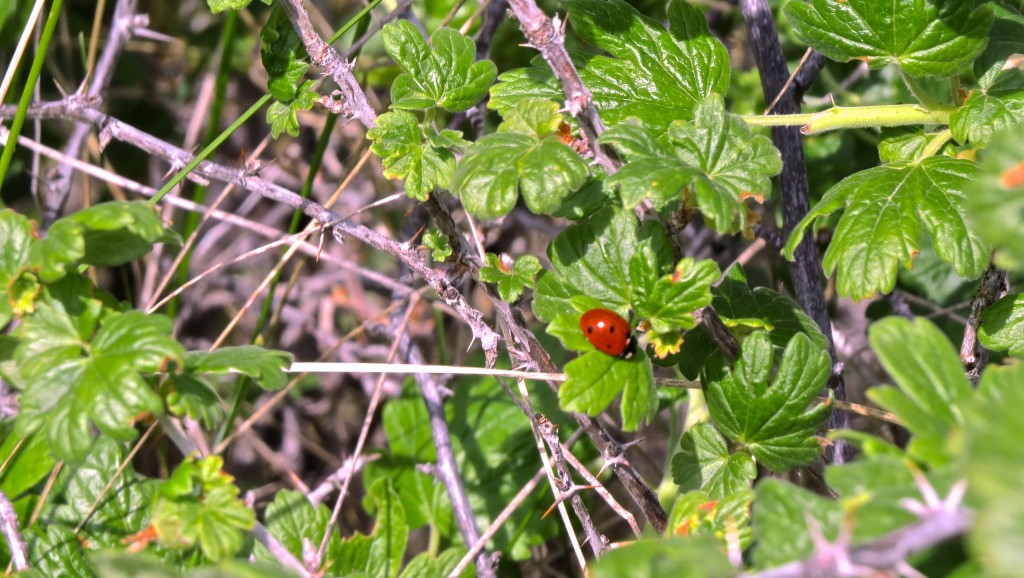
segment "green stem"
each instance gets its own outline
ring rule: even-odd
[[[176,173],[148,202],[148,206],[154,206],[172,189],[184,179],[195,167],[209,156],[241,126],[272,99],[272,96],[268,93],[256,102],[244,113],[196,156],[183,168]]]
[[[801,133],[808,135],[817,134],[833,130],[874,127],[923,125],[948,125],[950,113],[948,110],[929,110],[917,105],[881,105],[879,106],[847,107],[834,107],[817,113],[786,115],[744,115],[740,117],[748,124],[755,126],[801,126]]]
[[[7,144],[0,155],[0,187],[1,189],[12,159],[20,133],[24,124],[28,108],[33,96],[33,90],[41,73],[46,54],[62,9],[63,0],[54,0],[46,21],[33,62],[20,99],[17,111],[13,119],[7,140]]]
[[[942,148],[947,143],[953,138],[952,131],[948,128],[936,134],[932,139],[920,152],[918,159],[924,159],[936,155]]]
[[[934,110],[943,108],[943,105],[927,94],[926,90],[922,87],[916,79],[908,75],[901,70],[901,75],[905,84],[921,105],[927,109]]]

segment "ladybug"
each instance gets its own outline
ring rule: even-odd
[[[636,341],[630,329],[629,323],[616,313],[610,310],[601,308],[595,308],[584,313],[580,319],[580,326],[587,340],[596,348],[604,353],[615,357],[628,358],[632,356],[635,351]]]

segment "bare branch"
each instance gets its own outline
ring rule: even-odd
[[[28,553],[26,544],[20,532],[18,524],[18,517],[10,500],[4,491],[0,491],[0,532],[4,537],[10,550],[12,563],[16,571],[22,571],[29,568]]]
[[[325,42],[314,29],[308,13],[302,5],[301,0],[281,0],[280,5],[285,9],[292,24],[299,36],[312,62],[326,72],[337,84],[343,97],[342,106],[342,115],[356,119],[368,129],[376,126],[377,116],[352,72],[352,66],[332,47]]]
[[[1007,273],[991,264],[983,274],[977,291],[970,304],[971,310],[966,327],[960,350],[960,359],[965,371],[972,384],[976,385],[982,371],[987,361],[987,350],[977,344],[977,332],[980,326],[982,313],[997,300],[1007,292]]]
[[[520,27],[530,44],[541,53],[561,83],[566,100],[566,107],[572,116],[576,117],[579,121],[581,129],[595,155],[596,162],[609,174],[616,172],[617,166],[603,151],[597,140],[604,130],[604,126],[593,104],[593,94],[583,85],[576,68],[564,47],[564,35],[561,29],[561,23],[548,17],[537,5],[534,0],[510,0],[509,4],[520,23]]]

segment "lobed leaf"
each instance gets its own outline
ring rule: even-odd
[[[954,76],[968,66],[984,51],[993,19],[992,11],[984,7],[974,8],[973,3],[956,0],[814,0],[801,1],[793,0],[784,8],[798,39],[832,59],[843,62],[855,59],[864,60],[874,69],[893,63],[912,77]]]
[[[405,179],[406,193],[411,197],[422,201],[426,200],[434,187],[449,188],[455,166],[455,157],[448,144],[437,146],[431,141],[431,135],[424,134],[424,129],[414,114],[403,111],[394,111],[378,116],[378,125],[367,132],[367,136],[372,142],[371,151],[381,158],[384,168],[384,175],[391,179]],[[452,142],[456,142],[456,132],[444,131]],[[460,146],[465,143],[459,139]]]
[[[888,292],[894,287],[900,263],[909,268],[913,257],[918,251],[922,226],[931,233],[938,255],[945,261],[952,264],[961,276],[977,278],[988,264],[989,248],[967,222],[964,207],[965,191],[979,175],[978,165],[970,161],[945,157],[929,157],[918,163],[894,163],[865,170],[848,177],[830,189],[821,200],[796,227],[784,250],[790,260],[807,227],[817,218],[844,210],[822,262],[827,273],[838,269],[837,288],[841,295],[861,300],[878,292]]]
[[[683,435],[680,444],[680,451],[672,458],[672,475],[681,492],[697,489],[704,491],[710,499],[721,499],[732,494],[749,489],[756,474],[756,466],[751,455],[742,451],[730,454],[726,441],[712,424],[702,423],[694,426]]]
[[[830,373],[831,363],[827,351],[813,343],[810,338],[802,334],[795,335],[785,347],[776,377],[771,380],[774,355],[772,344],[763,332],[755,332],[744,341],[734,369],[722,378],[704,384],[709,411],[722,433],[749,450],[758,461],[770,470],[781,471],[814,461],[820,450],[816,435],[828,414],[829,406],[814,402]]]
[[[1011,355],[1019,357],[1024,355],[1024,294],[1017,293],[1004,296],[982,312],[981,325],[978,331],[978,337],[980,341],[986,348],[996,351],[1008,350]]]

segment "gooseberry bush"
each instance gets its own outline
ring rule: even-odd
[[[1020,0],[740,0],[733,2],[586,0],[343,2],[212,0],[140,7],[130,0],[92,7],[55,2],[0,7],[0,49],[10,63],[2,91],[0,303],[0,554],[10,570],[26,576],[694,576],[1017,576],[1024,531],[1024,365],[1024,296],[1013,291],[1024,270],[1024,7]]]

